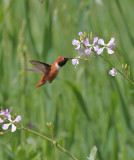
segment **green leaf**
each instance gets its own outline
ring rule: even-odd
[[[72,90],[75,95],[80,106],[83,112],[88,120],[89,122],[90,118],[87,108],[86,104],[83,97],[82,97],[81,93],[74,84],[70,82],[66,82],[66,83]]]
[[[64,142],[64,139],[62,137],[60,141],[59,140],[59,145],[62,146],[63,146]]]
[[[89,160],[95,160],[96,159],[97,147],[95,146],[91,149],[90,154],[90,156],[86,158]]]

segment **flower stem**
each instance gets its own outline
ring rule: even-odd
[[[106,61],[118,71],[121,75],[133,85],[134,85],[134,82],[132,81],[125,75],[116,67],[115,67],[113,63],[108,60],[108,59],[101,55],[98,55]]]
[[[43,138],[49,140],[47,141],[53,142],[53,140],[52,139],[41,134],[37,132],[30,129],[24,128],[26,127],[21,126],[21,130],[22,129],[29,132],[33,133]]]
[[[66,154],[70,157],[75,160],[79,160],[77,158],[70,153],[57,142],[52,139],[37,132],[30,129],[28,129],[22,126],[19,126],[19,128],[32,133],[37,135],[51,142],[55,145],[57,149]]]
[[[89,61],[90,59],[78,57],[72,59],[78,59],[86,61]]]
[[[133,85],[134,85],[134,82],[131,80],[125,75],[116,67],[115,68],[114,64],[105,57],[101,55],[99,55],[99,56],[109,63],[109,64],[117,70],[121,75]],[[90,59],[83,58],[79,57],[81,58],[75,58],[78,59],[88,61]]]

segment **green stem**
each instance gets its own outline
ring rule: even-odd
[[[108,59],[101,55],[98,55],[105,60],[118,71],[121,75],[133,85],[134,85],[134,82],[132,81],[126,76],[116,67],[112,64],[113,63],[108,60]]]
[[[109,64],[117,70],[121,75],[133,85],[134,85],[134,82],[132,81],[125,75],[116,67],[115,67],[113,63],[108,60],[108,59],[101,55],[99,55],[99,56],[109,63]],[[89,59],[82,58],[80,57],[81,58],[77,57],[77,59],[88,61]]]
[[[70,153],[64,148],[62,146],[61,147],[59,143],[55,141],[50,138],[39,133],[30,129],[28,129],[22,126],[18,126],[18,128],[22,129],[29,132],[37,135],[51,142],[55,145],[57,149],[66,154],[70,157],[75,160],[79,160],[77,158]]]
[[[82,60],[89,61],[90,59],[83,58],[79,57],[81,58],[76,58]]]

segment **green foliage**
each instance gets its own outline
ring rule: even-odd
[[[95,146],[91,149],[90,154],[90,156],[86,158],[89,160],[95,160],[96,159],[97,147]]]
[[[37,160],[41,159],[41,155],[40,148],[38,146],[37,147],[35,142],[32,138],[28,138],[26,144],[22,143],[21,145],[18,145],[18,142],[14,140],[14,144],[13,142],[12,145],[5,145],[5,152],[6,154],[5,159],[16,160],[14,159],[18,160],[16,159],[22,160],[26,159],[31,160]]]
[[[118,74],[116,77],[110,77],[107,72],[112,68],[104,60],[98,57],[86,62],[80,61],[80,65],[75,69],[70,60],[62,69],[52,84],[47,84],[35,90],[33,90],[41,78],[41,74],[34,73],[25,71],[24,69],[33,67],[29,62],[30,59],[39,60],[51,64],[59,56],[73,57],[77,56],[77,52],[72,44],[72,40],[76,38],[79,31],[87,32],[104,39],[107,44],[111,37],[115,37],[115,40],[119,54],[120,65],[116,56],[112,54],[112,61],[118,68],[122,69],[122,64],[127,64],[124,69],[129,70],[131,80],[133,79],[134,71],[134,23],[133,19],[134,1],[130,0],[64,0],[44,0],[44,2],[37,0],[1,0],[0,3],[0,105],[9,108],[13,105],[13,112],[19,113],[22,117],[23,125],[41,133],[51,137],[50,131],[46,124],[48,122],[53,122],[54,127],[52,132],[55,140],[58,141],[63,138],[64,142],[63,146],[79,159],[86,159],[89,153],[89,149],[96,145],[97,149],[97,159],[102,160],[130,160],[134,159],[134,139],[133,135],[134,127],[134,100],[133,96],[134,92],[133,86]],[[7,133],[0,136],[0,160],[16,160],[20,159],[33,160],[38,160],[42,159],[50,160],[69,159],[65,154],[58,151],[48,142],[32,134],[17,130],[15,133]]]

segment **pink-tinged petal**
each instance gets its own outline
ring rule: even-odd
[[[5,113],[4,109],[3,111],[2,109],[0,115],[4,115]]]
[[[17,122],[21,121],[21,117],[22,116],[18,115],[13,122]]]
[[[117,73],[116,69],[115,68],[111,68],[113,69],[109,71],[109,73],[111,76],[115,76]]]
[[[83,54],[82,50],[79,50],[79,56],[81,57]]]
[[[80,43],[75,49],[77,50],[81,50]]]
[[[105,45],[105,44],[103,39],[99,39],[98,42],[98,44]]]
[[[79,55],[82,54],[82,48],[81,47],[77,47],[77,48]],[[75,47],[75,49],[76,49],[76,48]]]
[[[11,123],[7,124],[3,124],[2,127],[3,130],[7,130],[11,124]]]
[[[5,111],[5,114],[8,114],[9,113],[7,108]]]
[[[3,123],[4,121],[4,120],[0,118],[0,123]]]
[[[89,40],[90,39],[86,38],[83,43],[85,46],[90,46],[89,41]]]
[[[11,113],[13,107],[11,107],[10,110]]]
[[[78,59],[72,59],[72,64],[75,65],[77,60]]]
[[[5,115],[9,113],[7,108],[6,110],[2,110],[1,113],[1,115]]]
[[[106,46],[110,47],[108,48],[115,49],[115,43],[113,43]]]
[[[12,115],[8,114],[4,116],[11,122],[12,120],[11,121],[11,116]]]
[[[79,63],[78,59],[72,59],[72,64],[75,65],[75,69],[76,67]]]
[[[0,116],[1,115],[5,114],[4,113],[4,110],[1,110]]]
[[[108,54],[113,54],[114,52],[114,51],[107,47],[107,50]]]
[[[91,52],[91,48],[89,48],[85,50],[85,52],[88,56]]]
[[[79,36],[84,34],[82,33],[84,32],[79,32],[78,34]]]
[[[107,45],[109,45],[115,42],[113,41],[116,39],[112,38],[111,39],[108,43]]]
[[[79,41],[75,39],[72,41],[73,46],[74,45],[78,45],[79,43]]]
[[[74,58],[73,60],[72,58],[72,64],[74,65],[78,65],[79,63],[78,59]]]
[[[99,48],[97,52],[98,55],[100,55],[103,51],[105,47],[101,48]]]
[[[17,127],[13,124],[12,125],[11,132],[15,132]]]
[[[0,114],[5,116],[6,119],[8,119],[8,115],[9,115],[12,109],[13,108],[10,108],[10,112],[8,112],[8,109],[4,110],[2,110]]]
[[[96,53],[99,49],[99,46],[98,45],[93,47]]]
[[[94,37],[93,44],[93,45],[98,41],[98,37]]]

